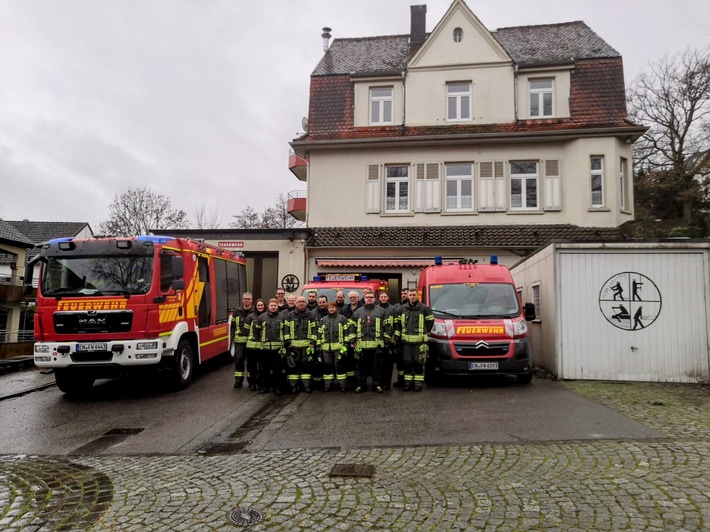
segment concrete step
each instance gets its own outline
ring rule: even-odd
[[[0,359],[0,374],[9,373],[25,369],[34,367],[34,360],[32,356],[18,356],[5,359]]]

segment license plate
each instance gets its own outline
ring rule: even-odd
[[[76,352],[90,352],[103,351],[107,351],[107,343],[86,343],[82,344],[76,344]]]
[[[484,363],[476,362],[469,362],[469,370],[499,370],[499,364],[496,362],[488,362]]]

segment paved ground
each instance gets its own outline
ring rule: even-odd
[[[413,447],[338,450],[293,449],[234,454],[164,456],[0,457],[0,530],[234,530],[230,514],[239,507],[234,520],[254,520],[263,515],[263,522],[247,527],[256,530],[365,530],[369,529],[422,530],[701,530],[710,528],[710,389],[704,386],[575,382],[564,384],[578,394],[601,403],[660,433],[661,437],[650,439]],[[340,463],[371,467],[372,477],[330,476],[331,469]]]
[[[11,373],[2,376],[0,380],[0,400],[16,397],[37,390],[56,385],[54,375],[50,370],[40,370],[36,368],[31,369],[20,369]]]

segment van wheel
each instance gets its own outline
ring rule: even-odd
[[[522,385],[529,384],[531,383],[532,379],[533,376],[531,371],[526,373],[516,375],[517,383]]]
[[[194,358],[190,342],[183,339],[179,343],[174,356],[172,372],[172,382],[177,389],[184,389],[189,385],[193,377],[195,366]]]
[[[75,396],[85,395],[92,389],[95,379],[89,374],[64,368],[58,368],[54,370],[56,383],[59,389],[64,393],[68,395]]]

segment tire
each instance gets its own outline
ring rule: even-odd
[[[172,383],[176,389],[184,389],[190,384],[193,378],[195,369],[195,361],[190,342],[184,339],[179,342],[179,344],[174,356],[173,365],[171,373],[172,377]]]
[[[64,393],[71,396],[79,396],[88,394],[94,385],[95,378],[89,374],[66,368],[59,368],[54,370],[56,383],[59,389]]]
[[[527,373],[519,374],[516,375],[517,382],[518,384],[523,385],[530,384],[532,380],[533,375],[531,371]]]

